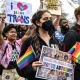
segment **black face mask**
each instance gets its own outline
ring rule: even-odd
[[[49,20],[47,21],[42,23],[42,29],[46,31],[49,31],[53,25],[51,20]]]

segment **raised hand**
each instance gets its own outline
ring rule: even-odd
[[[5,23],[5,19],[6,17],[5,13],[4,13],[0,15],[0,31],[2,31],[4,23]]]
[[[43,0],[40,0],[40,5],[39,9],[43,9]]]
[[[3,24],[5,22],[6,14],[4,13],[3,12],[0,16],[0,20]]]

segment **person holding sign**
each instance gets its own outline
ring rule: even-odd
[[[57,48],[58,46],[58,44],[55,38],[52,36],[58,25],[60,18],[60,16],[58,16],[55,18],[56,19],[52,21],[52,16],[48,10],[41,9],[39,10],[34,14],[32,18],[32,22],[36,27],[36,28],[33,33],[31,37],[27,39],[26,40],[23,44],[22,46],[21,53],[20,57],[24,55],[29,46],[31,45],[36,53],[36,56],[35,61],[32,62],[27,66],[20,70],[21,69],[17,68],[17,72],[18,72],[20,76],[27,78],[29,79],[27,80],[33,80],[31,79],[35,80],[36,79],[35,76],[36,71],[38,66],[42,66],[42,64],[43,63],[39,62],[39,59],[41,51],[42,45],[48,46],[52,46],[53,48],[54,45],[55,43]],[[53,46],[51,45],[52,43],[53,45]],[[44,0],[39,0],[42,1]],[[42,8],[41,6],[40,8]],[[41,78],[40,80],[42,80]],[[42,5],[42,2],[41,3]]]
[[[19,80],[24,80],[24,78],[20,77],[17,73],[15,67],[16,69],[16,63],[15,62],[19,57],[22,43],[26,40],[25,39],[29,37],[30,35],[31,37],[31,33],[29,31],[25,33],[25,34],[21,39],[17,40],[16,41],[17,37],[17,30],[15,26],[11,24],[7,26],[6,30],[5,31],[7,32],[5,32],[7,39],[8,40],[4,40],[2,34],[3,28],[3,24],[4,26],[5,20],[4,21],[5,17],[2,16],[1,20],[0,29],[0,75],[2,75],[2,80],[8,79],[11,80],[16,80],[14,79]],[[9,73],[11,74],[6,74]]]
[[[52,13],[51,15],[52,15],[52,18],[53,16],[56,16],[55,19],[53,20],[53,23],[56,30],[56,31],[59,25],[59,22],[61,17],[61,9],[59,9],[59,12],[58,11],[53,11],[49,13]],[[45,9],[44,7],[44,4],[45,2],[44,1],[47,1],[47,0],[40,0],[40,6],[39,9]],[[52,0],[52,2],[56,2],[54,0]],[[48,0],[49,2],[50,0]],[[57,2],[59,2],[56,0]],[[46,10],[48,10],[47,8]],[[54,14],[54,13],[56,13]],[[53,12],[53,13],[52,12]],[[58,14],[59,13],[59,14]]]
[[[31,47],[33,48],[35,53],[35,57],[33,61],[31,62],[29,61],[31,61],[30,58],[28,62],[30,62],[27,66],[27,64],[25,64],[26,66],[21,69],[18,67],[17,66],[17,71],[19,75],[28,79],[29,80],[37,80],[35,79],[39,80],[43,80],[44,79],[39,79],[35,77],[36,71],[38,66],[42,66],[43,65],[42,62],[39,61],[39,58],[41,53],[41,49],[43,45],[48,46],[52,47],[51,46],[51,44],[56,45],[57,49],[58,47],[59,49],[58,44],[56,40],[53,36],[53,31],[54,33],[55,29],[52,19],[52,17],[49,11],[48,10],[40,9],[42,10],[38,10],[33,16],[32,19],[32,23],[34,23],[36,27],[36,28],[33,33],[32,35],[34,36],[32,36],[27,39],[26,40],[23,44],[21,50],[20,57],[18,61],[19,63],[20,61],[19,60],[24,56],[25,57],[27,54],[25,56],[24,55],[26,52],[27,49],[28,51],[29,46],[33,46]]]

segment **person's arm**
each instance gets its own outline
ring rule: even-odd
[[[53,19],[53,24],[56,31],[58,28],[61,17],[62,12],[62,8],[61,1],[58,2],[59,7],[61,7],[60,11],[61,11],[59,15],[56,14],[55,16],[56,16],[54,20]]]
[[[20,70],[18,67],[16,69],[19,75],[28,79],[35,78],[35,75],[38,64],[39,66],[43,64],[42,63],[38,61],[33,60],[35,61],[31,63],[27,65],[27,66]],[[30,45],[31,43],[32,38],[31,37],[27,39],[26,39],[21,48],[20,58],[22,56],[23,56],[26,51]],[[35,66],[36,66],[36,67],[35,68]]]
[[[21,70],[17,67],[17,71],[20,76],[27,78],[30,76],[32,75],[30,74],[28,74],[32,72],[33,74],[33,71],[30,63],[29,66],[26,67]],[[20,57],[23,56],[26,51],[30,45],[31,38],[27,38],[29,39],[26,39],[22,45],[20,55]]]
[[[58,29],[59,23],[61,16],[62,15],[56,15],[55,20],[54,18],[53,23],[55,30],[57,30]]]
[[[32,36],[32,35],[34,28],[33,29],[29,28],[28,29],[25,34],[22,38],[22,43],[28,38],[31,36]],[[31,25],[31,27],[32,27],[32,26]]]
[[[61,16],[61,15],[56,15],[55,20],[54,18],[53,23],[55,29],[56,31],[59,25],[59,23]],[[43,0],[40,0],[40,5],[39,9],[43,9]]]
[[[40,0],[40,4],[39,9],[43,9],[43,0]]]
[[[2,45],[4,41],[4,39],[2,35],[3,27],[5,23],[3,22],[5,22],[3,17],[0,24],[0,45]]]

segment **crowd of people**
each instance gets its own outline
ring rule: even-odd
[[[68,25],[68,20],[64,19],[66,18],[61,18],[61,16],[57,15],[55,19],[53,21],[51,13],[47,10],[41,9],[36,12],[32,17],[32,25],[25,25],[9,24],[5,23],[5,15],[1,18],[0,29],[0,74],[2,79],[0,80],[26,80],[24,79],[33,80],[44,80],[42,79],[35,78],[35,76],[37,68],[38,67],[43,65],[42,62],[39,61],[40,56],[42,47],[43,45],[45,46],[57,48],[54,46],[56,45],[58,50],[59,48],[61,51],[68,52],[71,47],[72,49],[72,47],[77,41],[80,42],[80,7],[79,7],[75,9],[74,13],[76,20],[77,21],[75,25],[70,28],[69,23]],[[16,61],[19,57],[23,56],[26,51],[30,45],[32,46],[35,52],[36,56],[33,62],[32,62],[22,69],[20,70],[17,65]],[[74,74],[74,80],[79,80],[80,76],[79,77],[80,69],[80,64],[75,63]],[[40,0],[41,2],[40,9],[42,5],[42,0]],[[5,24],[5,28],[4,26]],[[46,53],[45,54],[46,56]],[[66,60],[65,61],[66,63]]]

